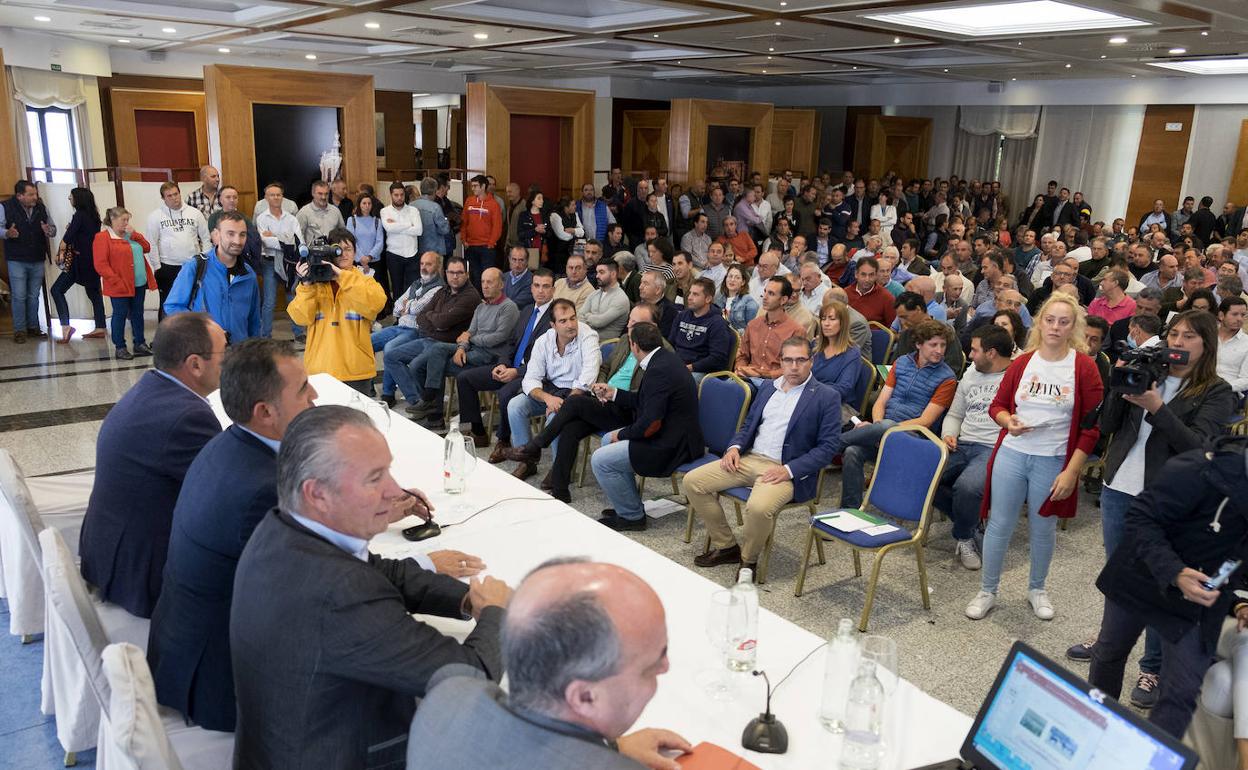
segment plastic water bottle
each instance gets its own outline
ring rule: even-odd
[[[740,572],[737,584],[732,589],[733,595],[744,607],[744,630],[729,651],[728,666],[731,670],[740,672],[751,671],[755,668],[757,649],[758,597],[756,588],[753,582],[753,570],[744,567]]]
[[[844,732],[846,708],[850,687],[857,670],[860,654],[859,643],[854,631],[853,620],[843,617],[839,622],[838,629],[835,635],[829,642],[826,658],[822,698],[819,716],[820,721],[827,730],[837,733]]]
[[[465,457],[466,447],[465,440],[459,429],[458,424],[453,422],[445,437],[444,446],[443,481],[445,494],[458,494],[464,492],[466,487],[465,478],[465,470],[467,461]]]
[[[846,705],[845,734],[839,766],[841,770],[876,770],[880,765],[883,753],[882,722],[885,697],[883,688],[875,673],[875,661],[861,660],[858,666],[858,673],[850,687],[848,700]]]

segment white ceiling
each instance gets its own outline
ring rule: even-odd
[[[1066,0],[1079,5],[1143,21],[1148,25],[1123,30],[1127,44],[1109,45],[1115,30],[978,37],[884,24],[867,17],[882,13],[982,5],[990,0],[424,0],[272,0],[258,4],[225,0],[0,0],[0,25],[86,39],[114,47],[166,53],[172,59],[181,51],[228,61],[273,65],[315,58],[316,66],[350,65],[418,74],[431,68],[477,80],[498,73],[531,78],[619,77],[721,87],[839,84],[896,84],[1014,80],[1174,77],[1174,72],[1148,63],[1177,58],[1248,55],[1248,0]],[[1181,57],[1167,53],[1173,48],[1187,49]]]

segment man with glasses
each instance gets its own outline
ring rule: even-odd
[[[1054,291],[1065,285],[1073,285],[1077,292],[1080,304],[1087,308],[1096,297],[1096,288],[1090,280],[1079,272],[1079,263],[1076,257],[1067,257],[1053,267],[1053,271],[1040,287],[1033,292],[1027,304],[1030,313],[1037,313],[1040,307]]]
[[[812,377],[812,362],[809,343],[804,336],[791,336],[783,342],[780,353],[782,375],[762,385],[744,423],[720,461],[701,466],[687,474],[683,485],[692,509],[702,521],[710,537],[710,550],[694,558],[694,565],[705,568],[734,563],[753,570],[771,531],[773,518],[791,501],[805,501],[814,498],[819,471],[828,464],[841,446],[841,414],[839,393]],[[745,521],[740,545],[735,537],[717,497],[719,492],[736,487],[752,488],[743,513]]]
[[[206,314],[190,312],[171,315],[159,324],[153,345],[155,370],[146,372],[111,410],[102,424],[96,444],[96,477],[81,530],[79,549],[83,577],[99,590],[102,599],[118,605],[134,616],[150,618],[160,593],[173,511],[188,469],[205,444],[222,430],[206,396],[218,389],[226,341],[225,331]]]

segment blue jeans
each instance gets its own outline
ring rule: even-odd
[[[629,455],[629,441],[625,440],[599,447],[591,456],[591,466],[595,477],[620,518],[635,521],[641,520],[644,515],[644,507],[638,488]]]
[[[1030,559],[1029,590],[1044,589],[1055,545],[1057,516],[1039,516],[1038,511],[1049,495],[1051,486],[1065,464],[1064,457],[1028,455],[1003,446],[998,451],[993,465],[992,482],[991,513],[983,543],[983,559],[982,590],[996,594],[1005,555],[1024,502],[1028,508]]]
[[[388,346],[397,346],[414,338],[418,333],[416,329],[402,326],[396,324],[372,333],[371,338],[372,348],[374,352],[386,350]],[[394,396],[396,388],[395,382],[388,371],[383,370],[383,377],[382,394]]]
[[[878,422],[870,423],[841,434],[842,444],[842,489],[840,505],[844,508],[858,508],[862,503],[864,492],[864,465],[867,460],[875,458],[883,434],[898,423],[892,420],[885,419]]]
[[[40,331],[39,312],[40,294],[43,282],[45,264],[42,260],[37,262],[29,262],[9,260],[8,265],[12,307],[13,329],[15,333],[26,331]]]
[[[393,340],[383,348],[383,393],[385,393],[385,380],[389,379],[411,404],[415,404],[420,397],[420,388],[413,380],[408,365],[418,356],[431,341],[423,336],[414,336],[401,342],[402,336]]]
[[[143,312],[144,300],[147,287],[138,287],[134,296],[130,297],[110,297],[113,311],[111,323],[111,339],[116,348],[125,348],[125,325],[128,318],[130,324],[133,341],[136,346],[145,344],[143,321]]]
[[[267,258],[261,258],[262,298],[260,336],[265,337],[271,337],[275,308],[277,287],[282,282],[275,272],[275,260]],[[297,337],[306,330],[292,321],[291,324],[293,336]],[[288,300],[293,299],[293,293],[287,292]]]
[[[1135,497],[1102,485],[1100,501],[1104,545],[1107,559],[1121,543],[1125,528],[1125,520],[1128,510],[1134,501]],[[1148,627],[1145,636],[1145,650],[1140,662],[1140,670],[1147,673],[1160,674],[1162,661],[1162,648],[1160,636],[1152,627]]]
[[[547,407],[544,403],[525,394],[519,394],[507,404],[507,418],[511,434],[512,445],[518,447],[530,442],[532,438],[529,421],[530,417],[544,415]],[[566,399],[569,392],[565,389],[555,389],[553,394]],[[557,453],[558,439],[551,443],[552,451]],[[545,423],[554,419],[554,413],[546,417]],[[549,389],[545,392],[552,393]]]
[[[987,463],[994,447],[990,445],[967,442],[959,442],[957,452],[950,452],[933,501],[934,506],[949,515],[953,525],[953,537],[957,540],[973,539],[979,518],[983,494],[987,479]]]
[[[452,359],[458,347],[456,343],[431,342],[410,364],[408,368],[415,387],[420,387],[440,394],[444,388],[444,381],[447,376],[456,377],[463,369],[486,365],[495,362],[498,356],[479,348],[469,349],[466,354],[464,367],[459,366]]]
[[[71,321],[65,293],[75,284],[69,272],[62,272],[53,285],[50,291],[62,327],[67,327]],[[105,314],[103,301],[97,280],[97,285],[83,287],[92,305],[96,328],[103,329],[105,325]]]

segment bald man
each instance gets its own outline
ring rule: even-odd
[[[412,770],[445,768],[450,756],[458,770],[581,770],[638,770],[643,767],[679,770],[680,764],[659,752],[689,752],[692,746],[675,732],[648,728],[624,736],[656,692],[658,676],[668,671],[665,611],[655,591],[635,574],[621,567],[575,559],[555,559],[538,567],[525,578],[511,600],[502,631],[504,666],[510,677],[509,695],[467,666],[448,666],[437,674],[413,721],[409,737],[407,767]]]
[[[454,377],[464,370],[496,362],[504,357],[510,340],[519,319],[519,308],[503,291],[504,280],[502,272],[496,268],[487,268],[481,275],[483,301],[475,308],[468,328],[452,342],[430,340],[407,367],[413,386],[422,388],[421,402],[435,405],[416,417],[422,426],[435,431],[445,429],[442,405],[444,377]]]
[[[215,212],[222,209],[222,204],[218,197],[221,186],[220,174],[214,166],[203,166],[200,171],[201,186],[186,197],[186,204],[200,211],[206,220]]]

